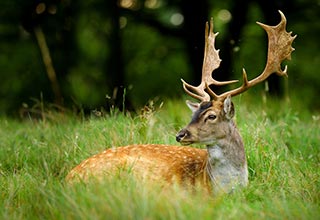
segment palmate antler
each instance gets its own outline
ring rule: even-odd
[[[257,77],[249,81],[248,81],[245,69],[243,69],[243,83],[240,87],[219,95],[212,91],[209,86],[214,85],[220,86],[238,82],[238,80],[220,82],[213,79],[211,75],[213,71],[219,67],[221,60],[219,57],[219,51],[214,48],[215,38],[218,34],[213,32],[213,19],[210,20],[210,27],[208,23],[206,23],[205,38],[205,45],[204,60],[203,64],[201,84],[196,87],[189,84],[182,80],[184,89],[191,97],[201,100],[199,101],[223,100],[228,96],[234,96],[242,93],[251,87],[265,80],[273,73],[275,73],[280,76],[287,76],[287,65],[283,71],[281,68],[281,63],[286,59],[291,60],[291,52],[295,50],[291,45],[296,36],[291,36],[292,32],[286,32],[286,19],[283,13],[279,10],[281,16],[281,20],[279,24],[275,26],[270,26],[257,22],[267,33],[268,37],[268,51],[267,62],[264,71]]]

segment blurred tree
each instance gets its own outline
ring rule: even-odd
[[[123,52],[122,45],[122,36],[120,32],[120,20],[121,14],[119,5],[117,0],[113,0],[105,2],[105,10],[109,12],[108,18],[111,20],[111,30],[110,37],[107,41],[111,48],[112,54],[106,63],[105,71],[107,75],[107,86],[112,90],[112,97],[109,98],[110,101],[107,104],[107,108],[113,107],[117,107],[122,110],[127,109],[133,111],[131,101],[127,98],[125,98],[125,90],[128,86],[125,82],[125,78],[123,57],[122,50]]]
[[[209,13],[208,9],[209,9],[207,0],[201,1],[179,1],[182,13],[184,17],[183,30],[183,36],[181,40],[184,40],[186,44],[188,49],[187,51],[189,55],[189,61],[192,67],[192,81],[191,83],[196,85],[200,84],[201,78],[201,73],[203,61],[204,53],[204,41],[205,37],[204,36],[205,24],[209,19]]]
[[[54,96],[54,102],[58,105],[63,105],[63,95],[60,86],[60,82],[65,82],[65,78],[69,68],[70,68],[75,61],[76,57],[74,55],[73,51],[75,51],[74,39],[71,19],[73,15],[73,11],[70,4],[59,0],[51,0],[41,1],[36,0],[32,1],[27,1],[20,5],[21,9],[20,21],[24,29],[30,33],[34,38],[41,53],[44,66],[51,85],[52,92]],[[52,55],[54,60],[52,62]]]

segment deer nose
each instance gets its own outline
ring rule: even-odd
[[[181,132],[180,130],[176,136],[176,141],[179,142],[185,137],[190,135],[190,132],[188,130],[184,129],[181,130]]]

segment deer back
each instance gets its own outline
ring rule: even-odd
[[[66,178],[67,182],[83,181],[87,181],[91,178],[101,179],[130,174],[139,179],[145,181],[161,181],[165,184],[176,183],[184,185],[189,185],[193,186],[198,185],[207,185],[207,174],[205,169],[207,161],[207,152],[205,149],[201,149],[189,147],[175,146],[149,144],[147,145],[132,145],[108,149],[85,160],[73,169],[70,172]]]

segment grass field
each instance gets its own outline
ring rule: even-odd
[[[139,115],[125,115],[116,111],[102,116],[94,116],[84,119],[68,114],[56,114],[46,110],[43,120],[26,119],[22,121],[0,117],[0,219],[198,219],[320,219],[320,113],[305,110],[302,103],[284,103],[280,101],[254,101],[247,96],[234,99],[236,110],[236,120],[245,144],[249,168],[249,186],[244,190],[216,199],[202,192],[187,192],[177,187],[167,192],[156,186],[145,186],[131,178],[100,183],[82,184],[70,186],[65,183],[64,179],[69,170],[84,159],[109,147],[141,143],[150,143],[175,144],[175,134],[182,127],[187,124],[190,118],[190,112],[182,101],[166,101],[163,105],[153,104]]]

